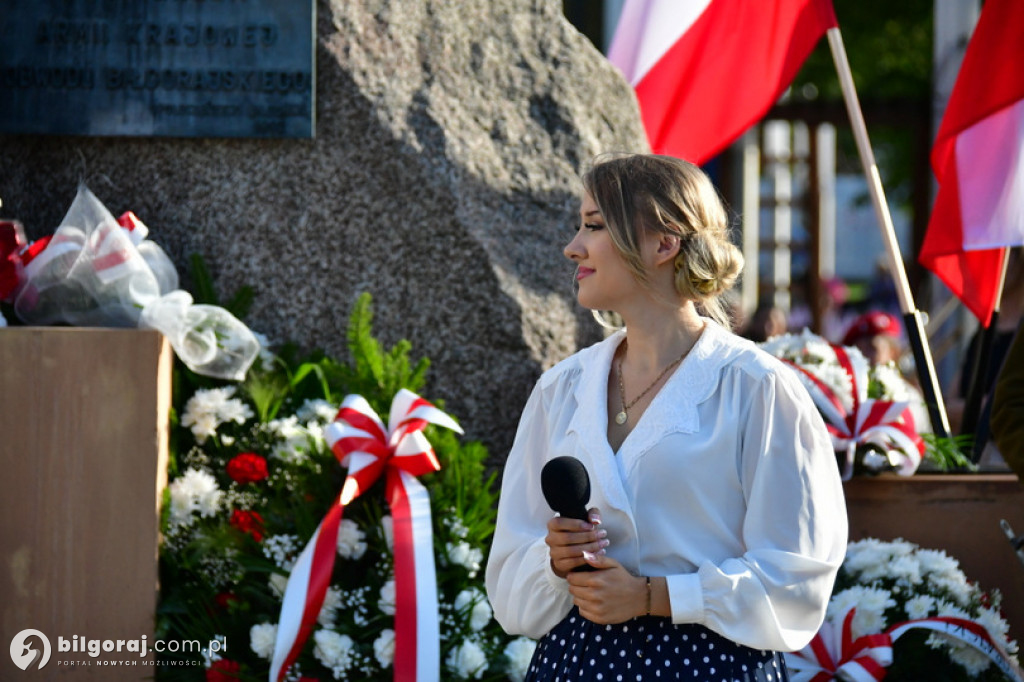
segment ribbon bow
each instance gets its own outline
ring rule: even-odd
[[[858,682],[879,681],[885,677],[887,668],[893,661],[892,638],[886,634],[866,635],[855,640],[852,636],[852,622],[856,609],[852,608],[844,617],[839,633],[832,622],[826,621],[809,644],[798,652],[785,654],[786,666],[790,670],[793,682],[826,682],[833,679]]]
[[[933,617],[897,623],[881,633],[866,635],[854,640],[852,636],[852,623],[857,608],[852,608],[843,616],[841,632],[836,633],[834,624],[826,621],[809,644],[798,652],[783,654],[793,682],[827,682],[831,680],[841,680],[845,682],[879,682],[887,675],[887,669],[893,662],[893,643],[911,629],[927,629],[940,632],[978,650],[987,656],[1011,681],[1022,682],[1021,671],[997,642],[990,635],[985,627],[974,621],[953,617]]]
[[[396,592],[394,680],[437,680],[440,667],[439,621],[429,494],[416,477],[442,468],[423,430],[429,422],[462,433],[458,424],[442,411],[410,391],[402,388],[393,398],[387,428],[362,396],[347,395],[334,422],[324,430],[324,438],[348,473],[341,492],[307,544],[291,572],[284,595],[269,680],[279,682],[296,659],[314,627],[328,589],[336,555],[338,530],[345,506],[370,488],[383,472],[386,476],[386,494],[393,517],[394,567]]]
[[[848,480],[852,477],[856,448],[862,444],[875,444],[897,458],[897,473],[910,476],[918,468],[926,446],[917,431],[908,402],[885,401],[867,398],[867,371],[856,372],[844,347],[833,345],[837,360],[850,379],[852,386],[852,409],[848,410],[833,390],[812,373],[790,361],[784,360],[807,380],[812,398],[824,416],[836,450],[845,453],[841,479]]]

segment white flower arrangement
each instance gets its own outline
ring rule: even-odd
[[[954,680],[1005,680],[1004,671],[981,649],[940,629],[927,629],[918,621],[942,624],[942,620],[951,618],[975,623],[994,645],[991,649],[1011,671],[1017,665],[1018,643],[1009,637],[1009,625],[999,612],[1001,597],[999,591],[985,592],[966,577],[956,560],[938,550],[925,549],[901,539],[888,542],[870,538],[850,543],[827,610],[824,631],[839,632],[851,611],[850,640],[856,642],[864,637],[896,632],[896,628],[911,626],[892,643],[891,661],[886,667],[886,682],[899,682],[931,679]],[[791,670],[807,669],[807,660],[786,655]]]
[[[191,374],[180,373],[176,385],[187,389],[190,380],[199,386],[175,399],[181,406],[164,519],[163,574],[158,635],[166,639],[226,638],[228,649],[196,666],[197,679],[266,681],[273,657],[283,599],[290,574],[310,537],[339,492],[346,473],[323,439],[324,430],[336,417],[341,396],[356,392],[377,405],[388,405],[398,385],[415,389],[423,380],[422,370],[409,366],[406,345],[387,355],[387,364],[362,357],[373,345],[361,339],[350,368],[323,356],[309,361],[264,358],[253,368],[245,383],[216,386]],[[427,436],[443,468],[420,478],[430,497],[440,622],[440,679],[522,681],[535,642],[506,635],[494,619],[483,588],[482,568],[494,525],[497,491],[494,476],[485,476],[486,449],[475,443],[462,443],[447,429],[436,429]],[[284,678],[293,682],[341,680],[391,681],[394,677],[396,588],[394,576],[394,527],[380,481],[346,507],[339,526],[332,577],[308,641]],[[383,381],[375,369],[385,365],[396,377]],[[156,670],[158,679],[181,666],[165,665]]]
[[[779,335],[759,344],[761,348],[789,365],[809,393],[829,428],[844,480],[858,473],[874,474],[891,470],[904,476],[914,474],[925,455],[940,468],[970,467],[970,463],[961,452],[962,443],[954,439],[940,439],[929,432],[928,417],[919,393],[904,379],[894,364],[872,366],[856,347],[837,347],[805,328],[801,333]]]

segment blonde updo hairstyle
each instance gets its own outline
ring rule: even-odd
[[[639,246],[642,230],[679,236],[681,249],[675,260],[675,288],[681,299],[693,301],[701,312],[729,330],[731,323],[721,296],[735,284],[744,264],[742,253],[729,241],[727,215],[722,201],[707,175],[694,164],[674,157],[644,154],[600,156],[582,178],[583,187],[596,203],[615,247],[636,279],[643,284],[649,283],[649,276],[641,257]]]

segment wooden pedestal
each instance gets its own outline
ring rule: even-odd
[[[997,588],[1003,593],[1003,611],[1010,625],[1011,638],[1021,640],[1024,636],[1024,566],[1017,557],[999,524],[1000,519],[1006,519],[1017,535],[1024,534],[1024,489],[1014,474],[970,474],[956,475],[918,474],[910,477],[888,475],[876,477],[857,477],[845,483],[851,540],[873,537],[883,540],[902,538],[926,548],[943,550],[959,562],[968,579],[976,582],[986,591]]]
[[[138,330],[19,327],[0,329],[0,498],[0,642],[0,680],[140,680],[154,677],[153,657],[132,653],[74,651],[75,637],[87,648],[89,640],[125,641],[145,639],[152,647],[158,583],[159,500],[166,481],[172,357],[169,345],[158,332]],[[25,628],[37,629],[50,640],[50,660],[40,669],[19,670],[7,652],[13,639]],[[72,646],[70,651],[61,651],[61,638]],[[38,637],[28,643],[40,649]]]

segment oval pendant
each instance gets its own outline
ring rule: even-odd
[[[627,420],[627,413],[624,411],[620,411],[615,417],[615,422],[620,425],[625,424]]]

